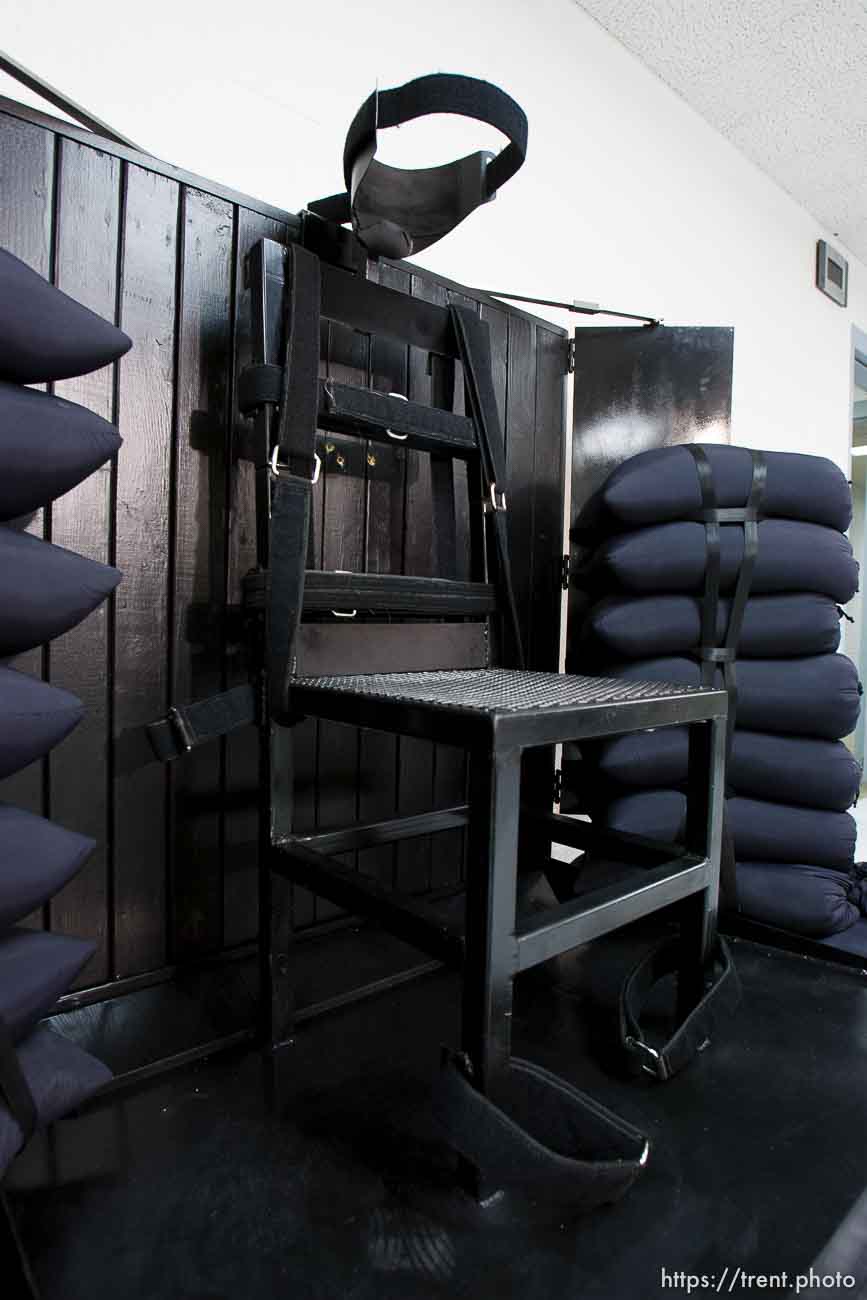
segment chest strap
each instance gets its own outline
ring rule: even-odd
[[[450,311],[463,367],[467,398],[478,441],[487,505],[486,518],[493,516],[499,575],[498,589],[505,603],[504,618],[507,641],[503,658],[509,667],[524,668],[524,655],[516,599],[512,579],[508,531],[506,458],[491,370],[489,328],[475,312],[466,307],[451,305]]]

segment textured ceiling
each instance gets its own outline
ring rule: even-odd
[[[726,137],[841,239],[859,257],[867,263],[867,0],[575,0]]]

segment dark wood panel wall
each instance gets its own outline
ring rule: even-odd
[[[97,148],[85,135],[23,110],[0,112],[0,244],[131,335],[135,347],[117,366],[54,386],[56,392],[118,423],[125,442],[118,459],[20,527],[120,568],[125,577],[114,599],[73,631],[14,663],[78,694],[87,703],[87,719],[48,759],[1,783],[0,796],[94,837],[98,846],[83,872],[29,924],[94,938],[99,950],[78,984],[89,989],[238,948],[256,937],[258,741],[252,728],[167,767],[146,763],[142,725],[163,714],[173,700],[190,700],[245,679],[245,651],[229,612],[239,605],[242,575],[256,562],[253,467],[233,457],[238,373],[251,353],[243,282],[246,254],[262,236],[285,241],[297,234],[296,219],[118,147]],[[370,271],[394,287],[433,301],[470,300],[491,324],[497,394],[506,433],[518,596],[531,665],[557,668],[564,439],[565,337],[559,330],[409,266],[384,263]],[[324,469],[316,494],[311,567],[435,574],[450,561],[431,544],[430,480],[441,468],[422,454],[328,435],[320,440]],[[460,750],[307,721],[296,732],[296,826],[303,829],[450,804],[464,798],[465,768]],[[438,382],[415,352],[331,326],[323,340],[323,373],[436,403]],[[437,842],[367,850],[357,855],[356,867],[419,892],[460,879],[464,857],[461,831]],[[296,919],[308,929],[334,917],[331,906],[301,894]],[[454,490],[459,537],[466,534],[471,504],[459,470]]]

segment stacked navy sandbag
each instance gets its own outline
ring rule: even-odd
[[[118,571],[20,531],[26,517],[74,487],[116,453],[121,441],[116,428],[81,406],[24,385],[49,382],[89,372],[120,357],[131,345],[126,335],[54,287],[9,253],[0,249],[0,779],[43,757],[81,721],[83,708],[76,696],[16,670],[7,661],[13,656],[51,640],[79,623],[113,591],[121,577]],[[33,1130],[62,1116],[103,1085],[111,1075],[103,1065],[40,1023],[92,956],[95,946],[85,940],[30,929],[20,923],[61,889],[83,867],[95,842],[24,810],[0,802],[0,1176]]]
[[[734,720],[728,756],[726,814],[737,863],[737,907],[755,920],[833,943],[833,936],[855,927],[867,937],[867,887],[854,867],[856,827],[847,810],[857,798],[862,771],[842,739],[855,730],[862,691],[854,664],[839,652],[841,608],[858,590],[858,567],[845,534],[851,519],[851,494],[843,473],[826,458],[714,445],[666,447],[636,455],[615,470],[578,518],[575,538],[587,548],[579,577],[588,605],[572,664],[577,670],[616,677],[728,687]],[[675,841],[684,830],[688,745],[684,728],[617,737],[581,747],[581,768],[596,814],[612,827]]]

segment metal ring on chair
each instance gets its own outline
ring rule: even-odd
[[[386,434],[393,439],[399,441],[404,441],[408,438],[409,434],[398,434],[386,427]],[[406,402],[409,399],[403,394],[395,392],[390,392],[386,395],[391,398],[397,398]]]
[[[270,470],[274,477],[279,477],[282,471],[289,472],[287,467],[279,463],[278,458],[280,449],[278,444],[273,447],[270,459]],[[311,486],[315,486],[318,483],[321,473],[322,464],[320,456],[314,452],[314,471],[311,480]]]

